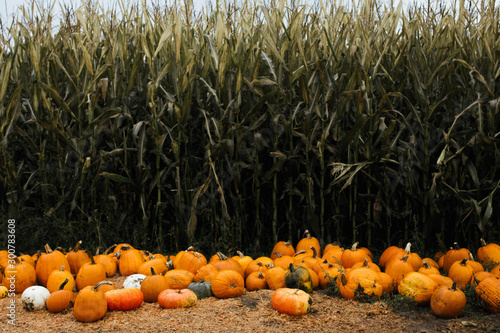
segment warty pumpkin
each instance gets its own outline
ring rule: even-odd
[[[433,279],[426,275],[421,273],[415,272],[410,272],[402,279],[398,286],[398,290],[401,295],[408,297],[412,299],[417,303],[421,305],[425,305],[429,303],[434,290],[439,286]]]
[[[487,277],[478,284],[475,289],[476,298],[482,303],[485,310],[496,313],[500,313],[500,279],[489,277]]]
[[[310,295],[302,290],[299,289],[281,288],[274,291],[272,298],[271,303],[274,309],[279,312],[291,315],[301,315],[310,312],[311,309],[312,299]]]
[[[159,305],[163,308],[176,308],[180,307],[184,308],[194,306],[197,302],[197,297],[195,293],[189,289],[185,288],[180,290],[174,289],[167,289],[161,292],[158,297],[158,301]]]
[[[359,268],[357,269],[348,271],[345,275],[342,271],[337,279],[337,285],[343,298],[348,299],[369,298],[374,297],[378,298],[382,296],[383,288],[380,282],[380,278],[378,273],[368,268]]]

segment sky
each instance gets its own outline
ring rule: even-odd
[[[0,0],[0,16],[4,21],[12,21],[7,19],[12,17],[21,4],[27,7],[31,2],[31,0]],[[81,5],[81,0],[55,0],[56,2],[53,10],[58,11],[60,8],[59,3],[64,4],[73,4],[74,9]],[[117,3],[117,0],[98,0],[98,3],[103,6],[104,9],[109,9],[113,5]],[[192,0],[196,8],[201,9],[202,7],[208,0]],[[427,0],[403,0],[404,2],[409,4],[420,3],[427,3]],[[42,4],[46,7],[54,1],[54,0],[37,0],[38,4]],[[446,3],[453,2],[457,0],[442,0]],[[132,3],[139,2],[142,0],[131,0]],[[305,2],[309,2],[313,3],[313,0],[302,0]],[[175,0],[162,0],[171,3]],[[154,0],[157,3],[162,3],[162,1]],[[350,4],[352,0],[346,0]],[[431,3],[435,2],[437,0],[431,0]],[[399,0],[393,1],[397,4]],[[123,0],[126,4],[128,0]],[[152,0],[147,0],[149,4]],[[215,0],[211,1],[215,4]],[[182,2],[182,0],[177,1]],[[381,1],[385,0],[378,0]]]

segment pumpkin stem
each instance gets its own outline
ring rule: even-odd
[[[152,275],[156,275],[153,265],[152,267],[151,265],[150,270]]]
[[[97,263],[95,262],[93,254],[88,250],[86,250],[85,253],[87,254],[91,261],[91,264],[94,265]]]
[[[304,237],[308,238],[306,239],[311,239],[311,235],[309,231],[306,229],[304,233]]]
[[[424,269],[430,269],[431,267],[427,261],[425,260],[422,262],[424,267],[426,268]]]
[[[460,249],[458,243],[456,242],[453,243],[455,250],[459,250]]]
[[[217,254],[220,260],[228,260],[227,256],[226,256],[221,252],[217,252]]]
[[[487,245],[486,241],[482,238],[480,238],[480,242],[482,247],[486,246]]]
[[[313,254],[312,258],[316,259],[317,257],[317,250],[314,248],[316,247],[310,246],[311,250],[312,248]]]
[[[121,248],[121,250],[129,250],[132,248],[128,245],[122,245]]]
[[[364,268],[368,268],[368,258],[365,258],[362,266]]]
[[[305,250],[301,250],[297,251],[294,255],[294,257],[295,257],[301,254],[306,253],[308,252]]]
[[[470,261],[474,261],[474,257],[472,253],[470,251],[469,254],[469,259]]]
[[[82,240],[79,240],[75,245],[72,251],[75,252],[77,252],[79,248],[82,243]]]
[[[451,288],[449,289],[455,291],[457,290],[456,285],[458,283],[454,282],[453,283]]]
[[[465,258],[459,263],[463,266],[466,266],[467,260],[469,259]]]
[[[411,252],[411,244],[412,243],[408,242],[405,248],[405,252],[406,254],[410,254]]]
[[[351,248],[351,251],[357,251],[357,247],[359,243],[360,242],[357,242],[353,244]]]
[[[185,252],[194,251],[195,251],[195,250],[194,246],[189,246],[186,250]]]
[[[291,262],[289,265],[289,269],[291,273],[292,271],[292,274],[295,270],[294,266]]]
[[[291,241],[290,240],[284,243],[284,245],[288,247],[292,246],[291,245]]]
[[[103,254],[106,255],[114,248],[118,245],[116,244],[114,244],[112,245],[108,248],[105,250]]]
[[[99,287],[102,285],[107,284],[107,285],[111,285],[114,284],[110,281],[105,280],[103,281],[102,281],[93,286],[92,289],[93,291],[97,292]]]
[[[273,254],[275,254],[278,258],[282,258],[282,254],[280,252],[276,251],[274,251]]]
[[[121,250],[119,250],[115,253],[114,257],[115,256],[118,258],[116,259],[120,259],[121,255]]]
[[[47,254],[52,252],[52,250],[47,242],[44,247]]]
[[[70,277],[67,277],[62,283],[59,288],[59,290],[63,290],[65,286],[69,281]]]
[[[405,257],[401,258],[402,261],[406,262],[409,257],[410,256],[403,256]]]
[[[100,249],[101,248],[97,247],[95,256],[99,256],[100,250]]]
[[[238,249],[237,254],[240,258],[244,258],[244,254],[240,251]]]
[[[258,278],[263,279],[265,278],[263,274],[261,274],[263,273],[259,271],[258,274]]]

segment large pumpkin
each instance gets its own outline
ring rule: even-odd
[[[459,317],[462,313],[466,305],[466,297],[463,291],[456,288],[456,283],[454,283],[450,289],[446,286],[441,286],[436,289],[433,293],[431,297],[430,304],[432,310],[435,315],[442,318],[450,318]]]
[[[36,274],[35,270],[32,265],[24,261],[21,261],[17,258],[15,258],[15,263],[13,268],[8,264],[4,271],[4,275],[2,280],[2,284],[10,289],[14,289],[15,293],[22,293],[28,288],[36,284]],[[10,287],[14,284],[14,288]]]
[[[271,303],[274,309],[279,312],[291,315],[299,315],[304,314],[310,312],[312,301],[312,299],[310,295],[302,290],[299,289],[281,288],[274,291],[272,298]]]
[[[480,301],[485,309],[490,312],[500,313],[500,279],[489,277],[484,279],[476,286],[475,291],[476,296]]]
[[[228,298],[239,297],[244,293],[245,287],[243,278],[241,274],[233,270],[221,270],[212,278],[211,283],[212,291],[214,295],[219,298]]]
[[[110,284],[112,283],[107,281],[103,281],[93,286],[88,286],[82,289],[78,294],[76,298],[73,310],[76,320],[83,322],[91,322],[96,321],[102,319],[105,315],[107,311],[107,303],[106,298],[104,293],[98,291],[99,286],[106,283]]]
[[[137,274],[141,266],[145,261],[141,251],[134,249],[127,245],[122,245],[120,249],[116,254],[119,259],[119,263],[118,265],[121,276],[128,276],[133,274]]]
[[[37,283],[42,286],[46,287],[47,283],[48,277],[53,270],[58,270],[62,266],[64,266],[66,270],[70,271],[70,266],[68,261],[65,255],[61,252],[57,250],[52,251],[49,245],[47,243],[45,246],[46,254],[41,254],[37,261],[36,266],[36,273]]]
[[[117,310],[126,311],[134,309],[138,307],[142,304],[144,299],[143,294],[141,290],[137,288],[121,288],[123,289],[118,289],[107,291],[105,294],[108,310]]]

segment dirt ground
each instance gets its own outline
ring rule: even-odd
[[[245,293],[242,297],[224,300],[213,297],[200,300],[194,307],[183,309],[163,309],[156,303],[144,303],[137,309],[128,312],[116,311],[109,311],[102,320],[92,323],[81,323],[75,320],[72,309],[55,315],[45,310],[29,312],[22,308],[20,295],[16,295],[16,319],[14,327],[8,323],[7,312],[10,298],[0,299],[0,331],[7,332],[179,332],[362,332],[378,333],[385,332],[500,332],[500,314],[486,313],[476,306],[468,306],[462,317],[448,320],[435,317],[429,307],[418,306],[406,300],[402,300],[397,297],[371,303],[345,300],[329,291],[315,291],[312,295],[313,301],[310,314],[295,317],[278,313],[271,306],[272,290],[261,290]],[[110,279],[120,288],[125,278],[120,276]]]

